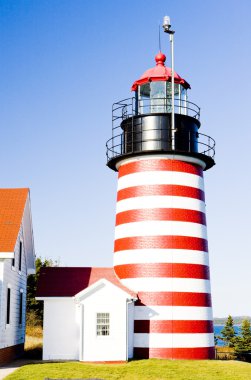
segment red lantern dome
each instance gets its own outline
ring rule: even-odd
[[[156,65],[155,67],[149,69],[137,80],[133,83],[131,90],[133,91],[137,91],[139,85],[154,81],[167,81],[171,82],[171,69],[165,66],[166,57],[163,53],[159,52],[155,57]],[[182,78],[175,72],[174,75],[174,82],[181,85],[186,89],[191,88],[188,82],[187,82]]]

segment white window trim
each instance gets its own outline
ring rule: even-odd
[[[24,251],[24,247],[23,240],[21,237],[19,240],[19,253],[18,268],[18,272],[21,276],[22,272],[22,262]],[[21,265],[21,270],[19,270],[20,253],[20,252],[20,243],[22,243],[22,250]]]

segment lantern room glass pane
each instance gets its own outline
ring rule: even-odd
[[[149,98],[150,96],[150,83],[146,83],[146,84],[140,86],[140,98]]]
[[[166,112],[166,82],[164,81],[158,81],[154,82],[151,82],[151,94],[150,92],[151,102],[150,106],[151,110],[151,113],[161,113]]]
[[[180,113],[185,115],[189,114],[187,112],[187,90],[181,86],[180,104]]]
[[[172,113],[172,85],[170,81],[152,81],[139,86],[138,93],[138,109],[136,106],[137,114],[158,113]],[[175,113],[186,114],[187,110],[187,92],[182,85],[174,83],[174,97]]]
[[[146,83],[146,84],[139,86],[139,93],[138,110],[139,114],[149,113],[149,107],[150,91],[150,83]]]
[[[171,97],[172,95],[172,86],[171,82],[166,82],[166,95],[167,97]],[[176,83],[174,85],[174,93],[175,97],[178,97],[179,95],[180,87],[183,88],[182,86]]]

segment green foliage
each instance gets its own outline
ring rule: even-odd
[[[27,315],[27,325],[36,326],[41,325],[43,320],[43,304],[41,301],[37,301],[35,298],[37,289],[37,284],[40,271],[41,267],[48,267],[55,266],[57,265],[56,261],[55,263],[51,260],[46,259],[42,260],[41,257],[37,257],[35,262],[36,272],[34,275],[29,275],[27,281]]]
[[[250,321],[246,319],[245,318],[242,322],[241,327],[241,332],[240,336],[237,336],[234,341],[234,346],[236,353],[244,353],[251,352],[251,330]]]
[[[214,343],[216,347],[218,343],[218,338],[214,333]]]
[[[225,323],[224,327],[221,332],[221,336],[217,337],[220,339],[224,341],[229,347],[233,347],[234,345],[235,336],[236,334],[234,328],[234,323],[233,318],[229,315],[226,322]]]
[[[204,360],[168,360],[148,359],[146,360],[137,360],[122,364],[92,364],[75,362],[61,363],[49,363],[25,365],[6,378],[6,380],[25,380],[29,379],[36,380],[44,380],[45,378],[60,379],[81,379],[94,378],[110,380],[204,380],[250,380],[251,376],[251,368],[250,364],[234,361]]]

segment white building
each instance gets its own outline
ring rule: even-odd
[[[0,364],[7,362],[22,354],[23,352],[25,337],[26,301],[26,293],[27,275],[35,272],[35,259],[30,202],[29,189],[0,189]]]
[[[41,268],[37,294],[37,299],[44,301],[44,325],[43,348],[43,360],[56,360],[60,359],[67,360],[94,361],[125,361],[133,356],[134,310],[134,302],[136,298],[136,294],[123,286],[115,276],[113,268],[88,268],[55,267],[51,268]]]

